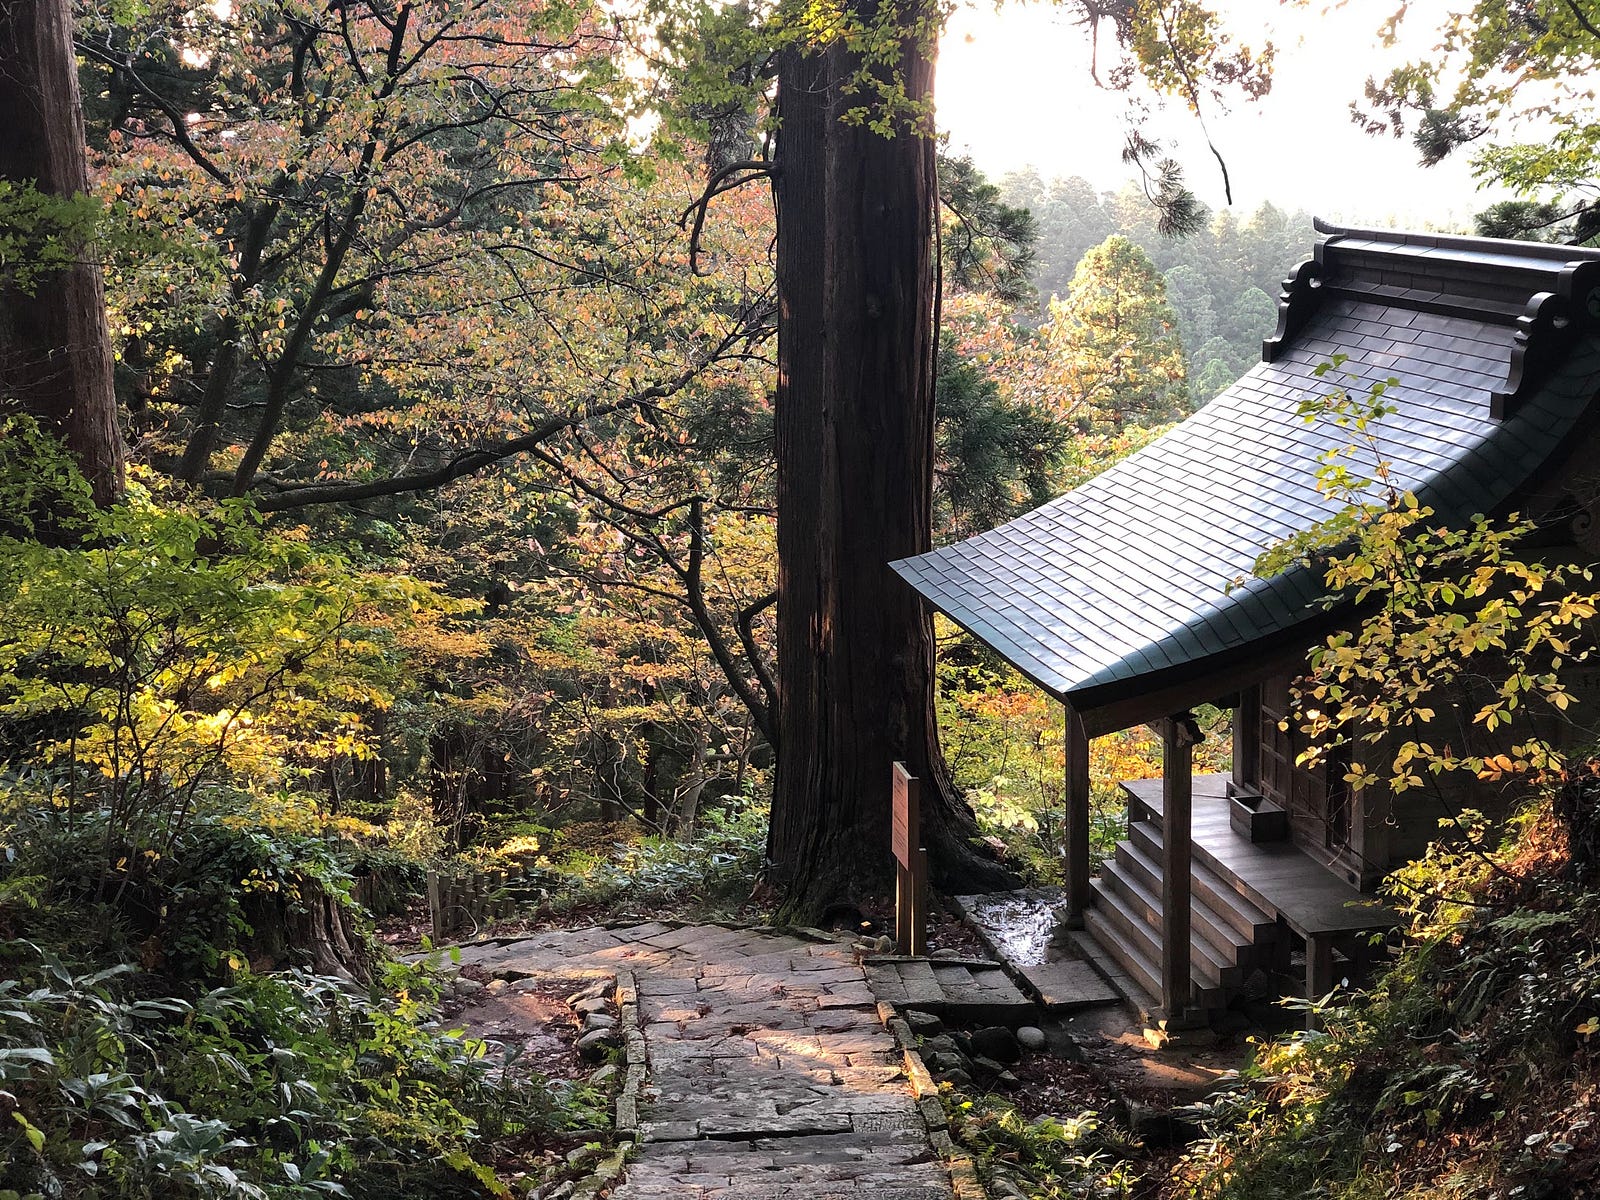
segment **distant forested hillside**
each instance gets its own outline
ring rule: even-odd
[[[1034,282],[1039,290],[1041,315],[1053,294],[1065,297],[1077,265],[1086,252],[1114,234],[1124,235],[1142,248],[1163,274],[1182,340],[1192,403],[1198,408],[1223,390],[1259,360],[1261,339],[1272,329],[1278,287],[1290,267],[1309,255],[1313,237],[1311,216],[1303,211],[1288,213],[1266,202],[1242,222],[1230,209],[1217,212],[1202,232],[1175,240],[1157,231],[1158,212],[1132,184],[1119,193],[1101,193],[1081,177],[1045,180],[1031,168],[1005,176],[1000,185],[1005,203],[1030,209],[1036,226]]]

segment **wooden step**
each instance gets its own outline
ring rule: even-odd
[[[1085,929],[1099,946],[1122,969],[1137,988],[1147,994],[1151,1002],[1148,1007],[1159,1008],[1161,994],[1160,967],[1153,948],[1148,939],[1130,935],[1126,924],[1107,916],[1107,909],[1092,907],[1085,912]],[[1227,1000],[1223,990],[1191,977],[1192,1003],[1199,1008],[1210,1010],[1223,1008]],[[1129,996],[1130,1001],[1141,1005],[1142,997]]]
[[[1226,982],[1237,982],[1229,976],[1239,976],[1251,966],[1253,944],[1244,935],[1233,929],[1206,905],[1202,896],[1196,892],[1190,895],[1191,932],[1202,941],[1220,968],[1228,968],[1223,977]],[[1102,876],[1154,929],[1159,929],[1162,918],[1161,879],[1157,873],[1153,887],[1147,883],[1145,871],[1131,869],[1121,861],[1109,861],[1102,864]],[[1128,846],[1130,854],[1139,853]]]
[[[1196,858],[1192,863],[1191,878],[1192,893],[1201,897],[1209,908],[1229,925],[1258,946],[1276,939],[1278,932],[1276,919],[1240,893],[1210,866]],[[1153,864],[1160,864],[1163,856],[1162,830],[1148,821],[1130,825],[1128,845],[1141,853]]]
[[[1275,922],[1255,923],[1243,921],[1230,904],[1228,911],[1220,913],[1213,898],[1216,888],[1208,885],[1204,878],[1206,871],[1202,867],[1198,884],[1191,870],[1191,895],[1197,930],[1247,972],[1264,963],[1273,961],[1280,932]],[[1112,870],[1137,882],[1153,897],[1160,898],[1162,887],[1162,869],[1159,861],[1131,842],[1118,842]],[[1248,930],[1239,928],[1239,924],[1249,924]]]
[[[1141,1014],[1146,1019],[1159,1008],[1159,998],[1151,993],[1146,980],[1133,977],[1119,960],[1113,958],[1101,941],[1087,926],[1086,920],[1086,928],[1067,931],[1068,941],[1077,955],[1091,966],[1095,972]],[[1106,937],[1112,936],[1112,931],[1108,931]]]
[[[1107,917],[1132,937],[1141,939],[1148,957],[1159,964],[1159,948],[1161,943],[1159,903],[1148,917],[1143,903],[1121,892],[1103,876],[1090,882],[1096,901]],[[1191,938],[1190,953],[1192,976],[1197,986],[1219,989],[1237,984],[1242,977],[1238,968],[1202,939]]]
[[[1161,992],[1159,967],[1150,959],[1143,943],[1129,938],[1097,908],[1091,906],[1084,914],[1085,928],[1093,937],[1096,943],[1131,980],[1159,1002]]]

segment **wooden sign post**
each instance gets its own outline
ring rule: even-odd
[[[896,931],[898,952],[903,955],[922,956],[926,949],[925,922],[926,870],[926,853],[921,845],[919,780],[909,774],[904,763],[896,762],[893,766],[892,802],[892,848],[897,865],[896,878]]]

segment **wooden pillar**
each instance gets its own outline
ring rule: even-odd
[[[441,877],[437,871],[429,870],[426,879],[432,936],[436,944],[442,941],[447,933],[444,911],[445,901]]]
[[[1070,928],[1083,928],[1084,914],[1090,902],[1090,793],[1089,741],[1082,718],[1070,704],[1065,709],[1065,845],[1068,905],[1067,923]]]
[[[1335,987],[1333,954],[1334,948],[1332,934],[1311,934],[1306,939],[1307,989],[1308,1000],[1315,1002],[1329,994]],[[1319,1028],[1320,1022],[1314,1012],[1307,1012],[1307,1028],[1313,1030]]]
[[[1161,1003],[1168,1022],[1181,1022],[1192,1005],[1191,936],[1191,899],[1193,747],[1202,738],[1191,716],[1187,713],[1164,719],[1160,726],[1163,742],[1163,850]]]
[[[1260,687],[1255,685],[1241,690],[1233,721],[1233,754],[1232,777],[1236,784],[1259,787],[1260,722],[1261,718]]]

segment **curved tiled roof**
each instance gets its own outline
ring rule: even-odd
[[[1303,568],[1266,580],[1249,578],[1257,554],[1327,515],[1333,506],[1315,488],[1320,454],[1349,443],[1348,433],[1298,416],[1297,405],[1345,381],[1314,370],[1340,352],[1353,390],[1393,376],[1401,383],[1386,396],[1399,410],[1373,426],[1398,482],[1447,516],[1500,509],[1555,457],[1600,390],[1599,252],[1471,239],[1320,229],[1327,233],[1315,258],[1286,283],[1278,335],[1266,342],[1266,361],[1172,431],[1087,483],[1022,517],[955,544],[891,564],[930,603],[1079,711],[1204,670],[1206,662],[1248,655],[1253,644],[1286,635],[1320,616],[1321,577]]]

